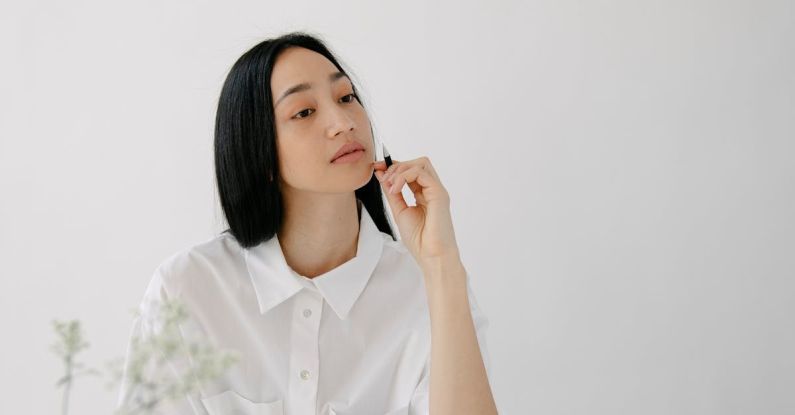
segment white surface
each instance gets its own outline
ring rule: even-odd
[[[792,1],[658,1],[578,2],[549,0],[530,2],[174,2],[4,2],[0,8],[0,190],[0,324],[9,329],[3,340],[0,413],[58,413],[61,393],[53,386],[63,367],[48,347],[54,340],[50,319],[80,318],[91,345],[82,360],[95,366],[124,352],[131,316],[156,265],[168,256],[221,230],[212,166],[212,128],[220,85],[234,60],[261,39],[297,28],[322,34],[359,79],[377,131],[397,160],[429,156],[451,194],[458,240],[482,309],[489,316],[495,399],[503,414],[790,414],[795,412],[795,254],[795,56],[795,13]],[[79,380],[72,393],[73,413],[108,414],[116,396],[95,379]]]

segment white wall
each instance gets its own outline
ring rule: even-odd
[[[495,372],[493,389],[501,414],[790,414],[795,412],[795,162],[795,7],[791,1],[538,1],[509,3],[458,1],[444,2],[195,2],[17,1],[0,5],[0,262],[0,325],[6,327],[0,359],[0,413],[54,414],[59,412],[60,392],[53,387],[63,368],[48,348],[55,338],[49,320],[79,318],[92,345],[82,359],[93,366],[124,353],[132,315],[155,266],[173,252],[214,236],[222,227],[213,181],[212,138],[215,105],[225,73],[240,54],[264,38],[298,28],[321,34],[360,80],[376,129],[398,160],[429,156],[452,196],[457,235],[481,305],[492,321],[488,339]],[[108,414],[117,396],[96,379],[82,379],[72,393],[72,413]]]

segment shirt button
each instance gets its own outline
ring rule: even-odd
[[[312,313],[311,309],[307,309],[303,310],[303,316],[307,318],[309,318],[310,317]]]
[[[304,380],[308,380],[310,376],[310,375],[309,371],[305,370],[302,370],[300,374],[301,378]]]

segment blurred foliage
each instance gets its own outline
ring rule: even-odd
[[[137,327],[153,328],[150,330],[135,330],[131,338],[126,356],[113,359],[105,364],[106,387],[118,392],[120,387],[125,391],[125,399],[113,415],[154,414],[161,405],[171,400],[178,399],[197,390],[202,384],[220,376],[239,360],[239,354],[229,350],[217,350],[212,346],[197,342],[185,342],[180,333],[180,325],[190,317],[184,305],[177,300],[168,300],[149,308],[153,312],[149,315],[143,315],[137,310],[133,311]],[[75,378],[84,375],[103,375],[101,371],[87,367],[76,361],[77,354],[88,348],[89,343],[84,340],[80,322],[76,320],[65,322],[54,320],[53,325],[57,335],[57,342],[51,346],[52,351],[64,362],[65,373],[56,383],[56,387],[64,387],[62,403],[62,415],[67,415],[69,407],[69,394]],[[178,368],[173,365],[178,361],[188,362],[185,368]]]

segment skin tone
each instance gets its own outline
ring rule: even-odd
[[[450,212],[450,197],[429,159],[424,157],[406,161],[395,161],[388,169],[383,161],[375,162],[372,136],[368,117],[358,100],[347,101],[353,90],[347,77],[329,79],[338,69],[323,56],[312,51],[296,47],[285,50],[277,59],[271,81],[275,105],[277,138],[285,213],[284,226],[278,235],[287,263],[299,274],[309,277],[320,275],[355,257],[358,243],[359,221],[354,191],[367,183],[374,173],[379,181],[399,230],[402,242],[422,268],[429,306],[432,342],[430,384],[430,412],[434,414],[496,414],[497,410],[489,384],[470,310],[465,269],[461,261]],[[365,148],[365,155],[354,163],[334,164],[330,162],[339,148],[348,141],[356,141]],[[401,190],[406,184],[413,193],[417,206],[407,205]],[[311,88],[280,98],[288,90],[299,83],[312,83]]]
[[[376,175],[387,198],[388,203],[399,228],[401,240],[417,261],[423,271],[430,314],[431,330],[431,364],[429,394],[430,413],[442,415],[487,414],[498,414],[488,379],[471,313],[467,289],[467,272],[462,263],[455,237],[450,211],[450,198],[428,157],[421,157],[417,159],[400,162],[396,161],[387,169],[384,162],[375,163]],[[417,206],[407,205],[401,190],[405,183],[413,193]]]
[[[339,72],[332,62],[316,52],[293,46],[283,51],[277,59],[272,73],[271,84],[275,113],[281,189],[284,203],[284,223],[277,235],[288,265],[299,274],[311,278],[321,275],[355,257],[358,244],[359,216],[354,191],[368,183],[372,176],[375,153],[368,115],[353,93],[352,82],[345,76],[330,80],[330,75]],[[357,162],[336,164],[330,162],[340,147],[349,142],[357,142],[365,148],[365,154]],[[292,86],[309,82],[312,87],[282,97]],[[302,254],[311,251],[312,255]]]

